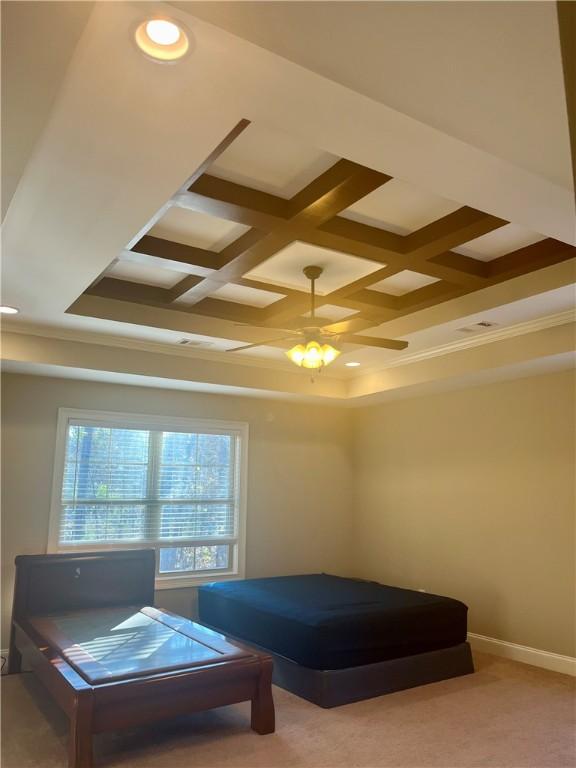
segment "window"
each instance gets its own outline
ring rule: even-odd
[[[245,487],[247,424],[191,420],[61,409],[59,415],[49,552],[98,550],[116,548],[155,547],[157,554],[157,588],[183,586],[202,580],[243,575],[244,491]]]

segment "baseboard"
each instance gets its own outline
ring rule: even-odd
[[[576,658],[545,651],[468,632],[468,640],[473,650],[492,654],[549,670],[569,675],[576,676]]]

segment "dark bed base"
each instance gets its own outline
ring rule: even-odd
[[[468,642],[453,647],[361,666],[337,670],[315,670],[303,667],[290,660],[269,652],[274,662],[273,682],[283,688],[324,708],[330,708],[474,672],[473,662]]]
[[[273,683],[290,692],[324,708],[331,708],[386,694],[468,674],[475,672],[470,646],[467,642],[447,648],[376,663],[336,670],[318,670],[307,668],[250,641],[250,646],[271,656],[274,664]],[[241,639],[225,633],[229,637],[246,643]],[[209,627],[221,633],[217,627]]]

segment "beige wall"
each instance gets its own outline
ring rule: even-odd
[[[45,552],[47,540],[57,413],[59,407],[83,408],[245,421],[250,424],[248,500],[247,575],[253,576],[325,571],[349,573],[349,518],[351,485],[350,462],[350,411],[325,406],[319,407],[243,397],[229,397],[31,376],[5,375],[2,379],[2,514],[3,530],[2,585],[3,625],[10,616],[13,581],[13,561],[16,554]],[[185,614],[190,613],[194,596],[192,589],[162,590],[157,596],[159,604]],[[5,625],[1,648],[8,647]]]
[[[469,631],[561,654],[575,655],[574,638],[575,569],[574,506],[575,455],[574,450],[574,375],[569,371],[369,407],[357,412],[354,453],[355,473],[354,525],[358,575],[412,588],[420,588],[460,598],[470,606]]]
[[[250,423],[247,575],[252,576],[318,571],[364,576],[407,587],[421,588],[458,597],[470,606],[470,631],[557,653],[574,655],[574,375],[566,372],[400,401],[355,410],[306,405],[20,375],[3,376],[3,472],[3,619],[9,617],[15,554],[45,551],[57,409],[71,407],[238,420]],[[193,610],[194,590],[182,589],[158,592],[159,604],[186,615]]]

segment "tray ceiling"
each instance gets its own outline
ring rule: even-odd
[[[340,76],[265,50],[189,15],[190,3],[177,12],[196,40],[193,54],[177,66],[161,67],[141,57],[129,42],[130,31],[144,12],[142,4],[97,3],[70,45],[61,68],[50,66],[40,30],[59,28],[70,3],[51,3],[49,13],[33,15],[38,4],[11,3],[9,52],[27,61],[26,72],[8,55],[10,92],[27,96],[4,137],[15,158],[28,124],[37,124],[38,141],[29,156],[3,226],[3,300],[20,308],[20,314],[2,325],[12,340],[4,346],[4,357],[27,364],[44,362],[58,369],[97,369],[177,380],[330,398],[353,398],[466,371],[551,356],[574,346],[568,307],[574,303],[574,200],[555,172],[538,173],[542,152],[566,147],[567,118],[550,104],[521,104],[535,119],[527,120],[508,95],[535,88],[534,69],[544,74],[539,92],[557,97],[562,91],[557,29],[511,4],[498,25],[489,20],[494,8],[481,12],[481,22],[503,45],[486,60],[484,43],[453,66],[454,50],[443,45],[444,59],[428,58],[426,45],[438,50],[438,33],[460,40],[453,4],[435,4],[446,22],[431,28],[419,13],[420,27],[400,24],[410,4],[363,4],[362,16],[390,11],[388,46],[373,46],[368,29],[349,15],[339,29],[345,37],[318,39],[330,57],[345,50],[338,41],[358,43],[381,63],[369,68],[382,86],[398,85],[407,104],[358,88]],[[312,260],[326,268],[319,285],[319,317],[346,335],[343,355],[313,384],[287,361],[276,343],[279,328],[307,324],[310,288],[299,270]],[[313,35],[308,4],[252,3],[247,14],[299,13]],[[449,120],[446,103],[471,122],[467,135],[414,110],[427,103]],[[535,161],[527,165],[492,134],[492,146],[482,143],[489,133],[477,118],[479,113]],[[349,336],[405,339],[406,351],[362,347]],[[358,55],[339,58],[366,83],[366,65]],[[465,338],[459,328],[485,321],[496,322],[496,330],[481,328]],[[305,39],[290,24],[278,26],[283,40]],[[30,24],[38,25],[32,52],[21,40]],[[239,343],[266,342],[266,347],[225,354]],[[381,72],[397,70],[402,59],[402,81],[382,77]],[[332,24],[343,4],[332,4],[333,14],[316,21]],[[472,29],[464,17],[474,4],[460,4],[462,27]],[[542,125],[557,134],[554,142],[542,141]],[[27,103],[46,106],[41,122]],[[453,91],[465,85],[466,110]],[[468,64],[478,62],[477,79],[469,78]],[[44,105],[39,89],[58,96]],[[25,5],[21,23],[14,27],[14,15]],[[555,13],[535,3],[549,22]],[[362,363],[357,369],[344,367],[352,359]],[[512,64],[505,72],[504,48]],[[424,85],[423,70],[435,87]],[[506,113],[501,96],[514,108]]]

